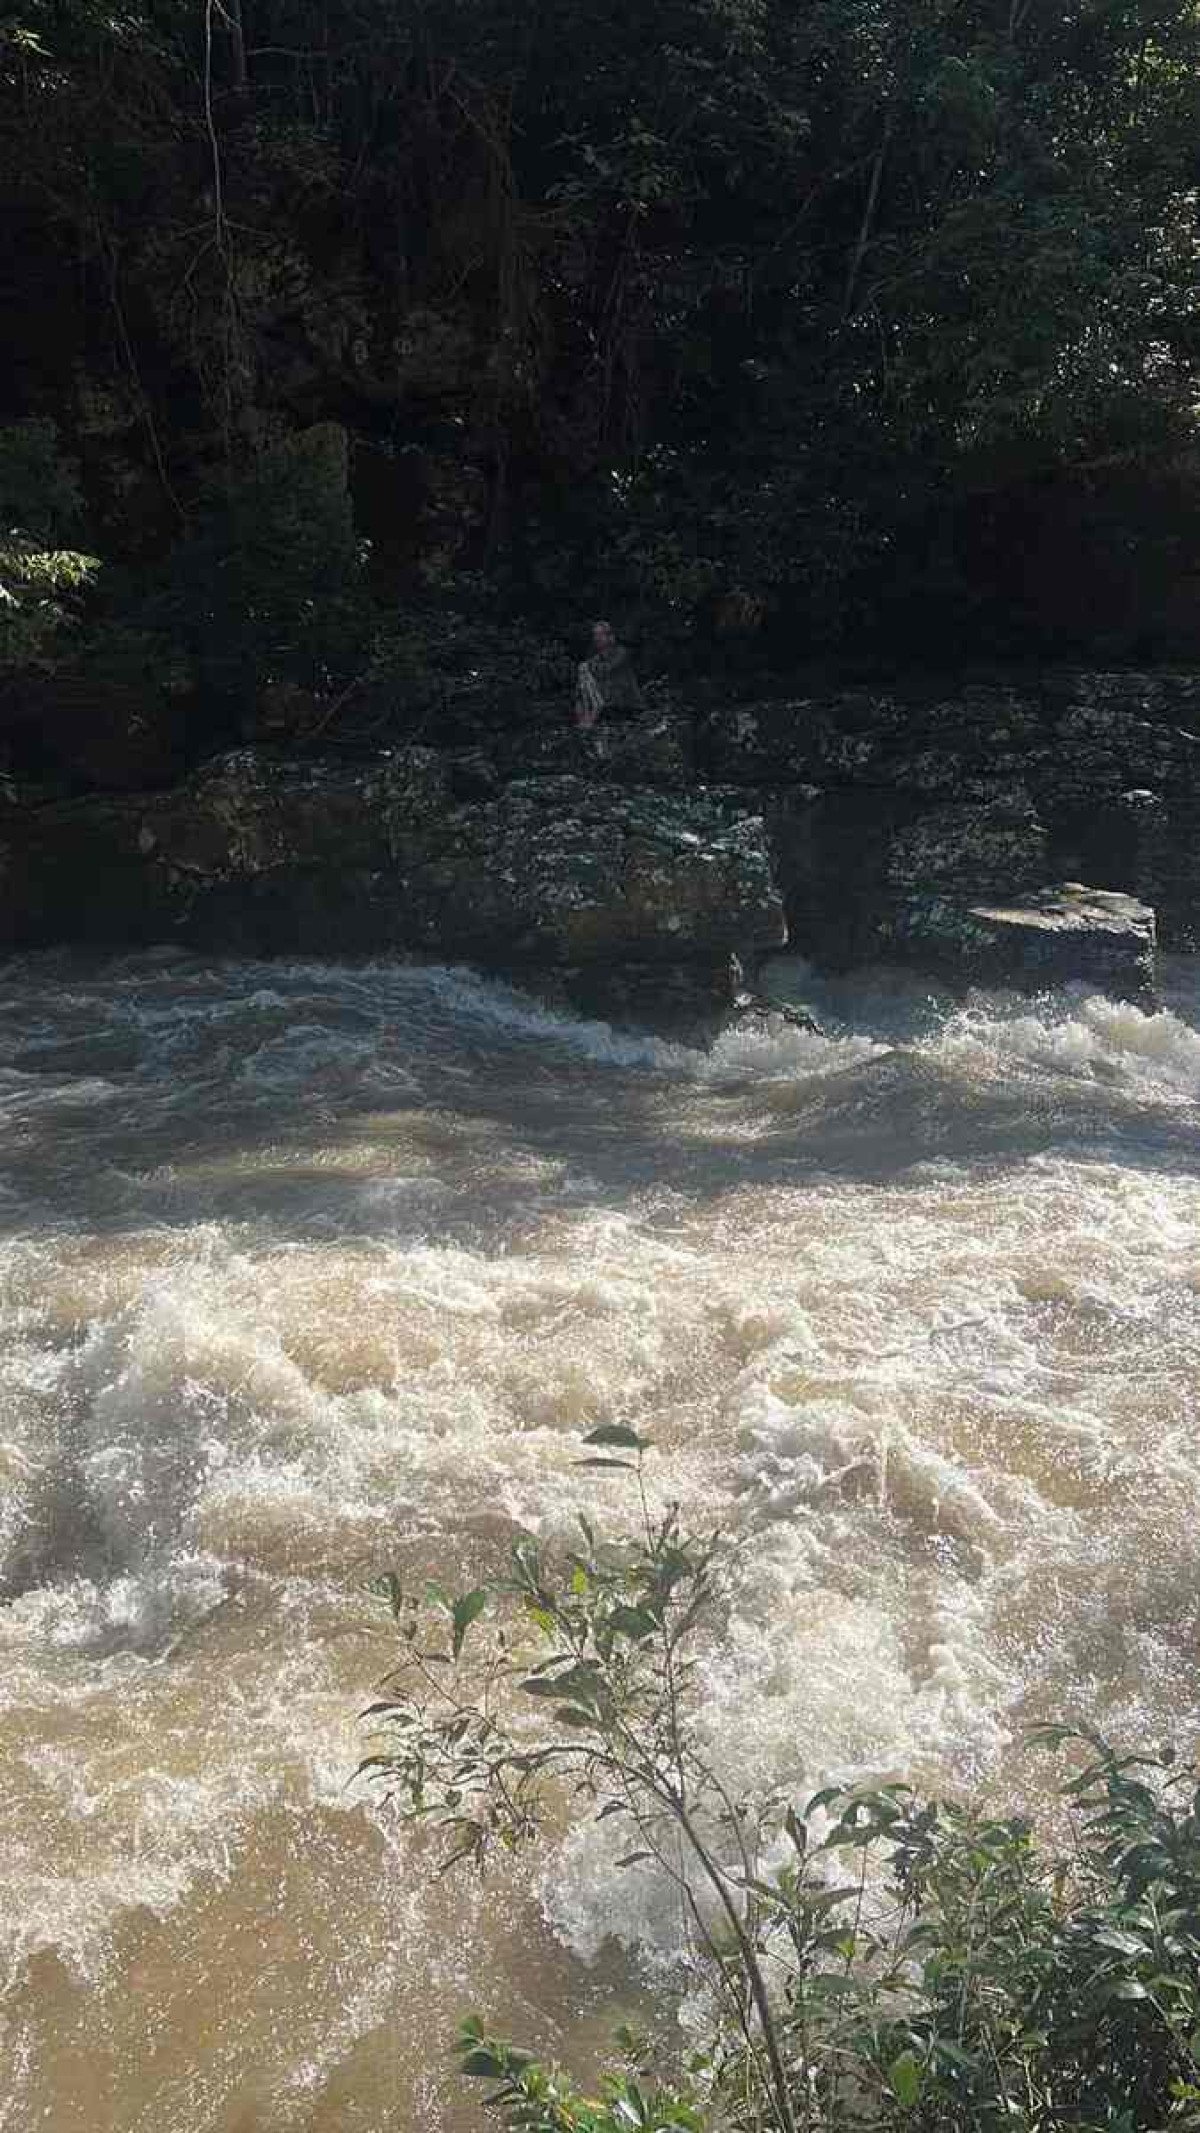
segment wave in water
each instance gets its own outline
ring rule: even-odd
[[[706,1666],[705,1711],[714,1754],[749,1777],[998,1773],[1026,1717],[1075,1710],[1129,1734],[1195,1724],[1200,1342],[1200,1035],[1184,971],[1168,1013],[1149,1017],[1091,996],[951,1003],[891,977],[821,987],[803,968],[774,973],[815,1011],[827,1037],[776,1024],[726,1035],[706,1054],[553,1014],[468,974],[393,966],[219,965],[163,954],[98,962],[39,956],[8,966],[0,1011],[0,1573],[0,1745],[12,1778],[1,1824],[17,2123],[103,2089],[113,2126],[225,2127],[248,2094],[263,2127],[307,2126],[320,2097],[448,2125],[421,2022],[400,2030],[436,1989],[448,2023],[488,1980],[524,2031],[566,2022],[577,2036],[630,1980],[604,1967],[615,1943],[670,1952],[672,1922],[649,1884],[614,1874],[596,1829],[566,1837],[539,1885],[517,1877],[486,1904],[426,1887],[345,1784],[358,1752],[353,1716],[388,1654],[364,1587],[379,1568],[472,1581],[497,1569],[516,1527],[563,1532],[576,1505],[610,1528],[629,1515],[619,1480],[577,1470],[582,1435],[600,1419],[623,1418],[654,1437],[656,1485],[705,1526],[718,1517],[739,1543],[730,1636]],[[173,2039],[157,2067],[136,2046],[138,2016]],[[600,1969],[565,1966],[555,1935]]]

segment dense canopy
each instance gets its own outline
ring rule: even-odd
[[[0,204],[9,238],[0,275],[8,357],[0,408],[0,496],[10,617],[25,661],[81,600],[123,624],[159,677],[174,658],[218,665],[226,691],[352,672],[389,628],[443,611],[569,633],[596,610],[703,658],[782,660],[862,651],[959,657],[1033,647],[1165,656],[1196,645],[1197,6],[1186,0],[663,0],[637,9],[609,0],[103,0],[19,0],[0,28]],[[49,605],[28,587],[31,551],[95,555]]]

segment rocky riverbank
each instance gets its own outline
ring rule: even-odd
[[[237,749],[168,790],[70,798],[0,787],[0,937],[12,949],[62,941],[177,941],[230,952],[404,953],[471,962],[583,1007],[648,1021],[720,1012],[763,956],[785,944],[833,968],[894,957],[966,982],[1043,986],[1077,977],[1135,1001],[1153,997],[1156,944],[1188,952],[1200,945],[1200,674],[1055,674],[1023,687],[969,685],[925,695],[855,691],[658,715],[587,744],[551,719],[450,749],[405,744],[362,760]]]

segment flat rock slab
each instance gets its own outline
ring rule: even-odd
[[[1038,890],[1011,903],[934,895],[912,896],[897,907],[890,920],[894,948],[906,959],[963,982],[1036,992],[1080,982],[1117,998],[1148,1006],[1155,1004],[1157,947],[1155,912],[1132,896],[1070,882]]]

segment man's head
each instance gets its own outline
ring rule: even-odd
[[[611,650],[616,642],[615,633],[609,621],[599,620],[592,625],[592,647],[598,652],[606,652]]]

